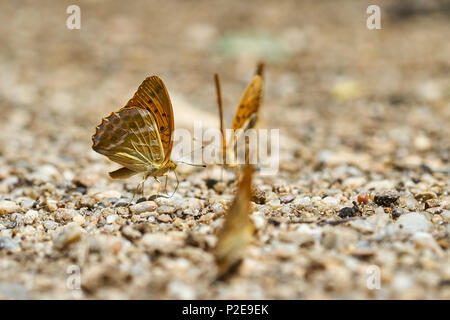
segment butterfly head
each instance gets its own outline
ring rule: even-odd
[[[169,160],[168,165],[169,171],[174,171],[176,169],[177,165],[176,163],[171,160]]]

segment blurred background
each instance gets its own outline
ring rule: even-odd
[[[416,136],[432,139],[446,150],[448,146],[448,136],[437,133],[448,128],[450,85],[449,1],[380,1],[382,30],[367,30],[366,25],[368,1],[188,1],[135,1],[123,3],[106,1],[39,1],[2,1],[0,7],[3,17],[0,27],[1,50],[0,57],[0,95],[2,134],[0,140],[2,153],[20,154],[33,146],[39,149],[28,155],[27,160],[55,154],[71,157],[89,152],[90,137],[102,117],[125,104],[145,77],[156,73],[163,78],[173,100],[177,127],[189,124],[193,114],[217,121],[213,73],[221,73],[226,119],[229,126],[241,94],[253,74],[257,60],[266,62],[265,100],[261,117],[269,122],[267,126],[282,128],[282,134],[293,138],[308,149],[314,140],[323,147],[335,148],[339,144],[362,148],[365,133],[373,135],[379,126],[386,127],[394,121],[396,127],[378,132],[380,140],[395,138],[397,145],[391,145],[393,151],[401,144],[404,148]],[[81,9],[81,30],[69,30],[66,26],[66,7],[76,3]],[[361,121],[368,123],[364,132],[354,128]],[[448,160],[448,152],[440,160]]]

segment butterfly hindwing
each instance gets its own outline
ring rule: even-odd
[[[148,110],[135,108],[128,108],[111,113],[108,117],[104,118],[102,122],[97,128],[96,132],[93,137],[93,149],[98,152],[106,156],[111,160],[118,163],[131,170],[136,172],[147,171],[161,165],[165,159],[164,150],[161,141],[155,118]]]

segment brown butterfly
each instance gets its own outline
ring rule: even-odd
[[[123,166],[123,167],[108,174],[114,179],[123,179],[128,178],[138,173],[143,173],[144,177],[133,195],[133,199],[140,185],[144,183],[148,177],[152,177],[159,182],[157,177],[163,176],[169,171],[175,171],[176,165],[170,158],[173,143],[172,136],[174,128],[174,119],[172,105],[166,88],[162,80],[157,76],[152,76],[145,79],[139,87],[137,91],[124,107],[102,119],[101,123],[96,127],[96,131],[92,138],[93,144],[92,148],[97,152],[106,156],[111,160]]]
[[[222,150],[223,164],[227,163],[227,154],[235,152],[236,145],[239,139],[239,135],[236,135],[236,130],[242,129],[241,134],[247,130],[252,128],[256,125],[259,107],[261,103],[262,97],[263,74],[264,64],[260,62],[257,67],[257,70],[255,75],[246,88],[241,98],[232,123],[232,128],[235,134],[232,137],[231,149],[227,145],[225,131],[223,111],[220,81],[217,72],[215,75],[215,80],[220,121],[220,128],[222,136]],[[248,151],[246,152],[246,157],[248,157]],[[247,158],[245,163],[249,163]]]
[[[242,261],[242,251],[250,241],[256,229],[249,216],[251,212],[251,186],[253,170],[252,166],[245,166],[243,176],[238,188],[234,201],[225,216],[225,221],[223,226],[218,233],[218,241],[214,251],[214,255],[218,266],[218,279],[223,279],[237,270]]]

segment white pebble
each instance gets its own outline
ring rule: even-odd
[[[106,220],[107,224],[113,224],[118,217],[118,215],[116,214],[111,215],[107,216]]]
[[[24,223],[27,224],[33,224],[38,217],[38,212],[35,210],[28,210],[25,215],[24,218]]]
[[[152,212],[156,210],[157,206],[157,204],[153,201],[145,201],[136,204],[130,207],[131,212],[135,214],[139,214],[145,212]]]
[[[174,280],[169,283],[167,289],[169,296],[171,296],[176,299],[189,300],[196,299],[196,294],[194,288],[178,280]]]
[[[259,215],[252,214],[251,218],[256,228],[259,229],[263,227],[265,223],[265,218],[263,216]]]
[[[328,196],[321,200],[324,202],[324,203],[330,206],[335,206],[339,205],[340,200],[334,197]]]
[[[5,214],[10,214],[14,212],[16,212],[20,210],[20,206],[15,203],[16,202],[6,200],[2,200],[1,202],[0,200],[0,215]]]
[[[281,203],[279,199],[275,199],[270,201],[266,204],[273,209],[278,209],[280,207]]]
[[[302,197],[294,200],[294,203],[293,203],[295,207],[300,208],[307,207],[311,205],[311,198],[309,197]]]
[[[428,231],[431,227],[431,222],[427,220],[427,218],[423,215],[419,213],[412,212],[410,213],[404,214],[399,217],[396,223],[396,225],[404,231],[413,233],[421,231]]]

